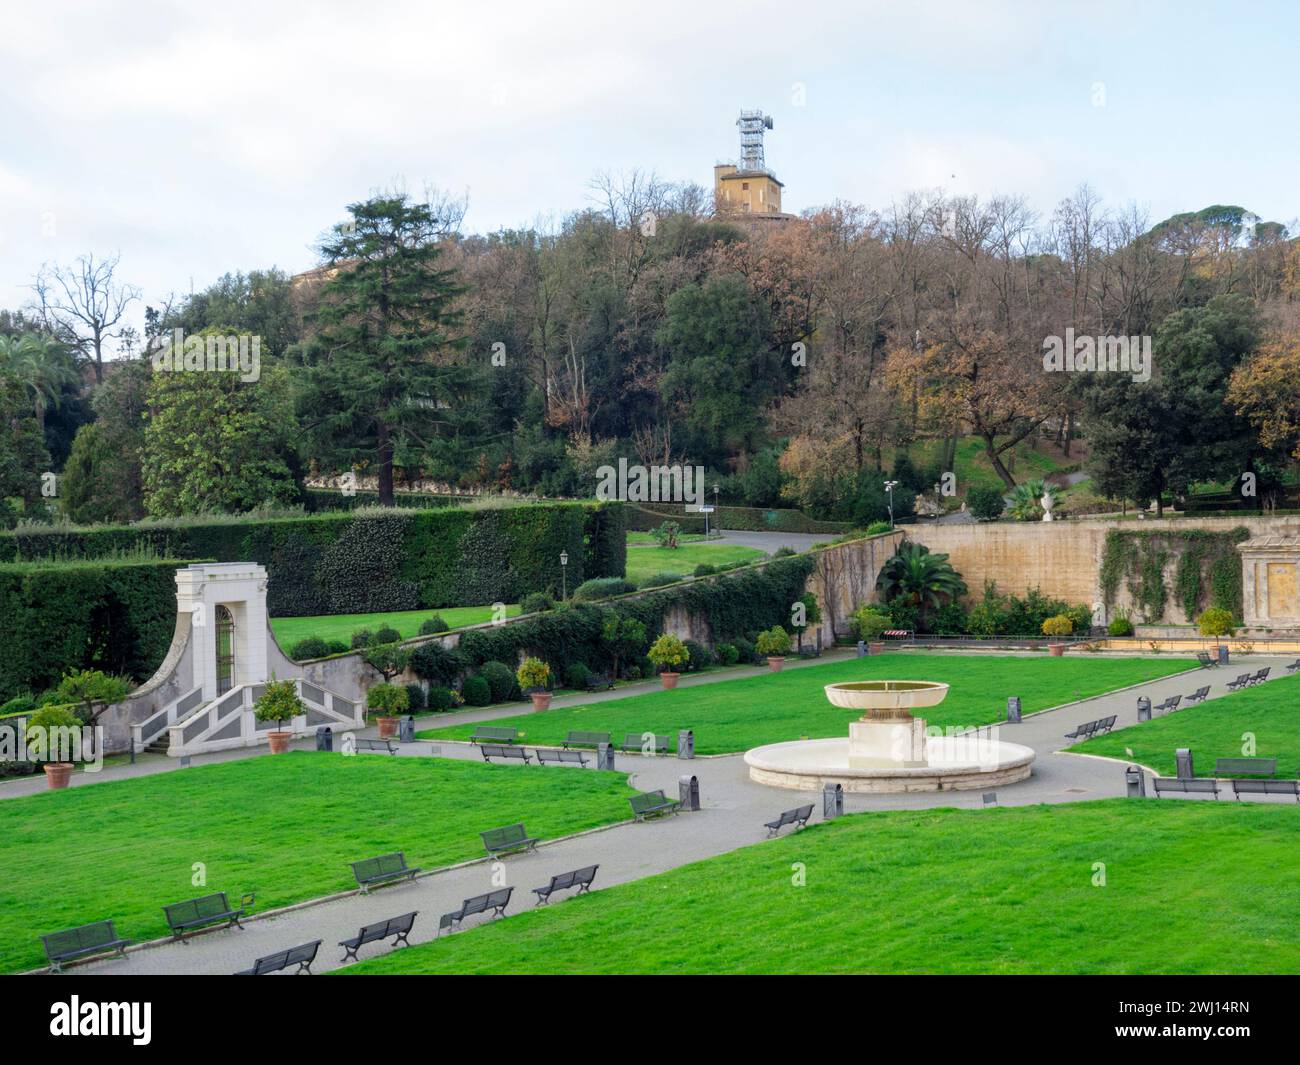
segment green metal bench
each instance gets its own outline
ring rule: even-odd
[[[649,734],[638,732],[630,732],[625,734],[625,739],[621,748],[625,752],[639,752],[652,751],[656,753],[665,753],[670,749],[672,742],[671,737],[656,735],[648,739]]]
[[[523,823],[488,830],[480,833],[485,849],[490,856],[504,854],[524,850],[535,850],[538,840],[529,836]]]
[[[237,926],[243,929],[239,919],[246,915],[255,900],[255,895],[251,893],[243,895],[238,909],[231,906],[224,891],[162,907],[175,940],[184,940],[185,934],[224,921],[227,927]]]
[[[63,963],[73,960],[112,951],[123,957],[125,948],[132,941],[120,937],[115,933],[113,920],[105,920],[41,936],[53,972],[61,972]]]
[[[610,733],[604,732],[573,730],[568,732],[562,744],[563,748],[578,747],[597,747],[602,743],[612,743],[612,737]]]
[[[472,736],[470,742],[476,744],[484,742],[495,744],[506,743],[516,743],[519,737],[519,729],[511,727],[478,726]]]
[[[634,817],[638,821],[643,821],[649,817],[659,816],[669,813],[676,814],[681,805],[679,801],[667,799],[662,789],[650,792],[641,793],[628,797]]]
[[[1277,758],[1230,757],[1216,759],[1215,768],[1215,777],[1260,776],[1271,777],[1276,776]]]
[[[403,852],[395,852],[352,863],[351,867],[362,894],[368,894],[370,888],[412,878],[421,870],[417,867],[408,867]]]

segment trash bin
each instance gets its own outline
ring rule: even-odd
[[[857,657],[861,658],[867,656],[867,646],[865,641],[859,640],[856,645],[857,653]]]
[[[693,759],[695,755],[694,748],[694,736],[692,730],[680,730],[678,735],[677,752],[678,759]]]
[[[1020,723],[1022,718],[1021,711],[1021,698],[1012,696],[1007,698],[1007,719],[1008,723]]]
[[[1145,775],[1141,768],[1135,765],[1131,765],[1126,770],[1126,792],[1128,797],[1146,797]]]
[[[698,778],[693,775],[686,775],[679,778],[679,799],[683,810],[690,812],[696,812],[700,810],[699,799],[699,791]]]
[[[1178,779],[1183,780],[1191,779],[1195,777],[1192,752],[1187,748],[1178,748],[1176,752],[1176,767]]]
[[[315,729],[316,750],[329,752],[333,750],[333,739],[331,726],[320,726]]]
[[[843,785],[838,783],[833,783],[824,785],[823,794],[823,819],[831,819],[842,815],[844,810],[843,803]]]
[[[597,746],[597,753],[596,768],[603,770],[614,770],[614,749],[611,743],[599,743]]]
[[[1143,696],[1137,699],[1137,718],[1139,722],[1150,721],[1152,717],[1152,706],[1150,698]]]
[[[1219,665],[1229,665],[1229,647],[1226,645],[1219,645],[1217,649],[1218,653],[1218,661]]]
[[[404,743],[410,743],[415,742],[415,721],[413,716],[410,715],[400,718],[399,727],[399,742]]]

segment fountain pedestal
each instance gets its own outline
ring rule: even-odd
[[[883,720],[857,720],[849,724],[849,766],[866,769],[900,767],[916,767],[926,765],[926,720],[909,717],[905,719]]]

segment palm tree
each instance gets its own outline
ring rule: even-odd
[[[1013,517],[1020,521],[1031,521],[1040,519],[1044,512],[1040,502],[1043,495],[1047,494],[1052,498],[1054,507],[1059,500],[1060,490],[1057,485],[1048,483],[1042,480],[1033,480],[1018,485],[1010,495],[1008,508]]]
[[[48,408],[58,408],[62,391],[77,384],[79,377],[73,357],[65,345],[51,337],[36,333],[24,333],[17,337],[0,335],[0,372],[7,372],[21,384],[32,406],[39,428],[44,431],[45,415]]]
[[[932,554],[925,545],[904,540],[896,553],[883,566],[877,582],[877,588],[886,603],[899,598],[918,610],[918,628],[925,629],[928,611],[967,593],[967,586],[949,562],[947,554]]]

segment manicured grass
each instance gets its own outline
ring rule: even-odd
[[[654,547],[630,547],[627,553],[626,576],[629,581],[638,582],[647,577],[661,573],[676,573],[689,578],[698,564],[705,563],[716,566],[764,557],[765,553],[759,549],[734,545],[686,544],[673,549]]]
[[[641,546],[658,546],[658,542],[653,533],[632,531],[627,533],[627,543],[628,547]],[[703,533],[681,533],[678,538],[680,543],[702,543],[706,541]],[[712,533],[711,538],[717,537],[717,533]]]
[[[1136,761],[1167,775],[1175,775],[1175,749],[1182,747],[1191,748],[1198,776],[1212,775],[1216,758],[1252,756],[1278,759],[1277,777],[1294,779],[1300,766],[1300,675],[1277,680],[1122,729],[1069,748],[1073,751]],[[1253,736],[1255,750],[1248,755],[1243,746]],[[1199,686],[1189,681],[1189,689]]]
[[[492,606],[479,606],[396,612],[276,618],[271,619],[271,627],[280,646],[287,651],[299,640],[315,635],[323,639],[348,641],[355,630],[363,628],[374,629],[386,624],[397,630],[405,639],[418,635],[420,624],[437,613],[452,628],[492,621]],[[517,605],[507,605],[507,617],[516,615],[521,611]]]
[[[530,743],[559,744],[569,730],[611,731],[620,743],[627,732],[651,730],[674,735],[678,729],[693,728],[699,754],[738,752],[763,744],[788,740],[844,736],[855,713],[829,705],[822,687],[829,683],[859,679],[922,679],[948,682],[952,687],[945,701],[922,714],[933,726],[966,726],[1005,720],[1006,697],[1020,695],[1023,712],[1030,713],[1187,669],[1187,659],[960,655],[895,653],[770,674],[764,669],[755,676],[633,696],[493,721],[494,725],[517,725]],[[468,739],[476,725],[459,725],[418,733],[422,738]]]
[[[1295,890],[1295,852],[1300,843],[1300,808],[1245,805],[1107,800],[1076,804],[969,811],[945,809],[855,815],[640,881],[608,888],[350,967],[350,973],[1055,973],[1292,973],[1300,971],[1300,892]],[[802,868],[805,887],[792,882]]]
[[[161,906],[211,891],[256,892],[260,911],[355,887],[349,862],[396,850],[405,851],[409,864],[430,869],[483,855],[478,831],[522,820],[533,835],[548,839],[628,817],[624,774],[482,764],[441,759],[297,752],[280,756],[266,756],[0,801],[0,971],[22,970],[45,964],[39,935],[111,916],[120,935],[140,941],[167,934]],[[206,865],[206,889],[192,886],[196,862]]]

